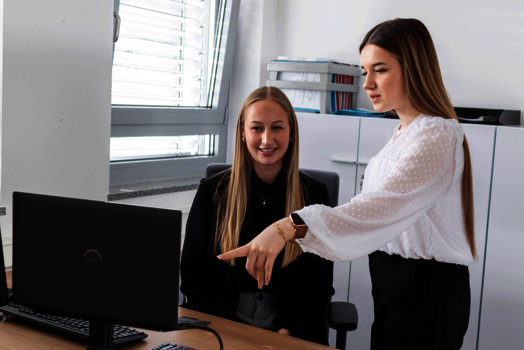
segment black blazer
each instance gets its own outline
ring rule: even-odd
[[[234,267],[216,258],[222,252],[215,247],[216,219],[219,195],[229,183],[230,169],[215,176],[202,180],[199,186],[188,217],[184,244],[181,261],[181,291],[187,297],[184,307],[216,316],[237,321],[236,310],[246,278],[256,284],[256,280],[247,274],[245,267],[246,258],[236,258]],[[288,330],[295,337],[314,342],[328,345],[327,309],[334,291],[332,286],[333,278],[333,263],[311,253],[304,253],[285,268],[280,267],[283,255],[282,251],[275,263],[270,284],[277,297],[277,326]],[[262,206],[261,196],[251,189],[249,196],[246,216],[240,233],[239,246],[246,244],[266,227],[285,216],[285,183],[283,190],[277,190],[281,198],[268,199],[266,205]],[[329,205],[329,199],[326,185],[300,172],[301,181],[305,190],[306,205],[319,204]],[[252,171],[251,187],[263,184]],[[271,211],[260,216],[261,210]],[[282,172],[279,179],[284,183]]]

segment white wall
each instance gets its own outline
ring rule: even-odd
[[[52,2],[36,0],[4,0],[3,73],[2,77],[3,95],[1,141],[2,152],[1,163],[1,205],[7,207],[7,215],[1,220],[2,236],[11,236],[12,191],[23,191],[99,200],[105,200],[108,191],[109,179],[110,100],[111,86],[113,19],[113,2],[105,0],[56,0]]]
[[[514,109],[524,111],[524,67],[521,63],[524,57],[524,2],[517,0],[493,1],[489,0],[437,1],[395,0],[356,1],[338,0],[321,1],[309,0],[278,1],[277,25],[281,40],[277,42],[279,54],[291,57],[303,56],[312,59],[319,57],[331,57],[360,63],[358,47],[366,32],[379,22],[398,17],[411,17],[419,19],[425,23],[433,37],[438,53],[445,84],[454,104],[458,106]],[[363,107],[371,107],[364,94],[360,94],[358,102]]]
[[[278,56],[278,45],[275,44],[278,33],[275,21],[278,8],[278,0],[241,0],[235,54],[232,69],[230,103],[227,162],[232,163],[234,154],[235,131],[239,112],[244,101],[250,93],[258,87],[266,85],[267,75],[267,63]]]
[[[489,0],[436,1],[398,0],[353,1],[341,0],[243,0],[242,7],[247,10],[250,6],[252,11],[248,13],[241,12],[245,22],[239,31],[240,39],[237,43],[237,65],[244,65],[244,71],[234,71],[234,82],[231,95],[242,101],[253,88],[265,84],[267,77],[264,70],[269,60],[281,55],[292,58],[303,57],[314,60],[318,57],[335,58],[359,64],[358,46],[367,31],[380,22],[398,17],[413,17],[422,20],[431,32],[436,45],[445,84],[455,106],[515,109],[524,111],[524,66],[520,63],[524,58],[524,1],[516,0],[493,1]],[[357,107],[372,108],[364,93],[359,93]],[[231,106],[232,116],[237,115],[240,105],[234,102]],[[266,42],[273,42],[272,47],[258,51]],[[267,24],[273,25],[268,31]],[[259,82],[253,81],[260,76]],[[524,117],[521,122],[524,126]]]
[[[260,86],[260,73],[261,51],[263,7],[265,1],[251,0],[242,0],[240,6],[239,13],[238,28],[233,61],[230,91],[230,98],[228,140],[227,162],[232,164],[234,152],[234,145],[236,124],[239,111],[244,100],[250,92]]]

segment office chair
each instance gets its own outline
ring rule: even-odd
[[[355,330],[358,325],[358,311],[354,304],[347,302],[331,302],[328,309],[328,326],[336,331],[336,348],[340,350],[345,350],[347,332]],[[317,180],[323,183],[327,186],[330,202],[330,206],[334,207],[338,205],[339,184],[340,182],[339,175],[334,172],[325,171],[310,169],[299,169],[304,173]],[[218,163],[211,163],[206,167],[205,176],[206,178],[210,177],[230,168],[232,164]]]

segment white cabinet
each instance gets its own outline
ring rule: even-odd
[[[524,127],[498,127],[496,141],[489,220],[482,305],[482,312],[480,322],[479,350],[487,350],[498,349],[511,350],[522,349],[524,345],[524,256],[523,252],[524,240]]]

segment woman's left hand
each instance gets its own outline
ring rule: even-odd
[[[285,243],[294,238],[294,229],[289,219],[285,218],[277,221],[278,226],[271,225],[246,245],[225,253],[217,257],[222,260],[228,260],[240,257],[247,257],[246,268],[249,274],[253,276],[258,282],[258,288],[261,289],[264,284],[268,285],[270,280],[275,259],[283,248],[285,247]]]

